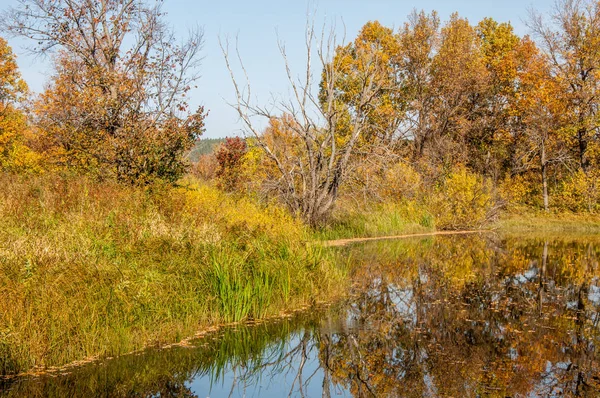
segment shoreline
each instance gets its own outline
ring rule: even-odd
[[[406,239],[416,237],[422,237],[446,235],[457,235],[491,233],[496,231],[490,230],[462,230],[460,231],[437,231],[425,233],[394,235],[376,237],[354,238],[341,239],[322,241],[321,244],[326,247],[341,247],[355,243],[361,243],[371,241],[387,240]]]
[[[249,327],[253,327],[268,323],[281,321],[315,309],[325,309],[345,298],[339,297],[327,302],[318,302],[314,304],[302,306],[296,309],[285,311],[279,314],[265,317],[260,319],[250,319],[236,322],[224,323],[208,326],[199,329],[196,333],[177,342],[153,345],[151,344],[137,350],[118,355],[105,357],[95,356],[73,361],[61,366],[55,366],[44,368],[33,369],[29,371],[15,374],[8,374],[0,375],[0,382],[14,382],[20,379],[28,378],[53,377],[57,377],[69,374],[73,370],[75,370],[87,365],[93,364],[133,355],[139,355],[147,350],[165,350],[178,347],[194,347],[190,342],[203,339],[210,335],[215,334],[224,329],[243,325]]]

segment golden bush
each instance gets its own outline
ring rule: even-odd
[[[587,174],[580,170],[571,175],[559,184],[556,192],[551,197],[553,207],[559,210],[567,210],[575,212],[594,212],[600,210],[600,174],[596,171]]]
[[[482,177],[469,171],[465,167],[459,166],[452,171],[449,175],[435,190],[429,201],[429,210],[435,219],[436,227],[440,229],[456,229],[475,228],[479,227],[491,218],[494,214],[494,203],[491,182]]]
[[[512,176],[508,175],[499,183],[498,188],[499,197],[507,209],[510,211],[518,210],[525,206],[541,207],[543,206],[539,178],[530,173],[530,174]]]
[[[423,189],[421,176],[410,164],[401,161],[388,168],[383,175],[383,192],[386,197],[397,199],[412,199],[418,196],[419,192]]]

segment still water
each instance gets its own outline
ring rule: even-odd
[[[193,343],[191,347],[148,351],[86,366],[61,376],[24,379],[0,385],[0,397],[421,397],[519,397],[600,396],[600,361],[597,348],[600,343],[600,237],[550,236],[525,238],[489,234],[363,243],[340,249],[340,258],[351,263],[353,285],[351,298],[326,309],[316,309],[295,317],[265,324],[226,329]]]

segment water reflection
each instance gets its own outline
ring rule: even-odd
[[[196,347],[147,352],[138,356],[130,356],[87,367],[61,377],[25,380],[3,385],[2,397],[124,396],[147,397],[278,397],[282,396],[429,397],[445,396],[460,397],[600,396],[600,363],[598,359],[600,291],[600,238],[531,238],[487,236],[465,236],[364,244],[346,249],[341,255],[350,257],[355,265],[353,298],[337,307],[270,324],[232,329],[198,342]]]

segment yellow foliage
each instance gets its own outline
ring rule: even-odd
[[[508,210],[517,210],[523,206],[542,206],[541,202],[542,198],[539,188],[540,186],[539,177],[531,174],[527,174],[525,175],[517,175],[512,177],[508,175],[499,183],[498,190],[499,195]],[[534,180],[533,178],[538,178]]]
[[[266,181],[269,174],[274,174],[273,165],[271,163],[265,162],[265,154],[261,147],[253,140],[249,140],[247,152],[243,156],[239,172],[240,174],[240,180],[244,186],[246,193],[257,192],[259,191],[264,181]]]
[[[225,234],[233,232],[242,239],[263,236],[273,240],[290,239],[288,240],[300,239],[303,235],[304,231],[302,223],[279,206],[271,205],[261,206],[254,201],[246,197],[232,196],[226,195],[217,188],[190,180],[183,180],[187,183],[185,187],[175,188],[173,194],[185,197],[185,214],[194,219],[201,219],[208,223],[218,225],[221,232]]]
[[[436,190],[430,201],[430,212],[434,215],[436,222],[436,227],[440,229],[458,229],[479,227],[492,216],[493,203],[491,183],[480,176],[469,171],[465,167],[459,166],[454,170]]]
[[[28,91],[27,86],[21,78],[16,62],[16,58],[5,40],[0,37],[0,170],[16,172],[39,171],[41,157],[30,149],[27,145],[27,135],[29,131],[25,114],[15,104],[23,100]]]
[[[553,206],[561,210],[567,210],[577,212],[584,211],[594,212],[600,210],[600,175],[597,171],[587,174],[580,170],[573,174],[566,179],[559,185],[560,189],[551,197]]]
[[[384,171],[383,192],[388,197],[397,199],[414,198],[418,195],[420,189],[422,189],[422,179],[420,174],[409,164],[405,162],[398,162]]]

